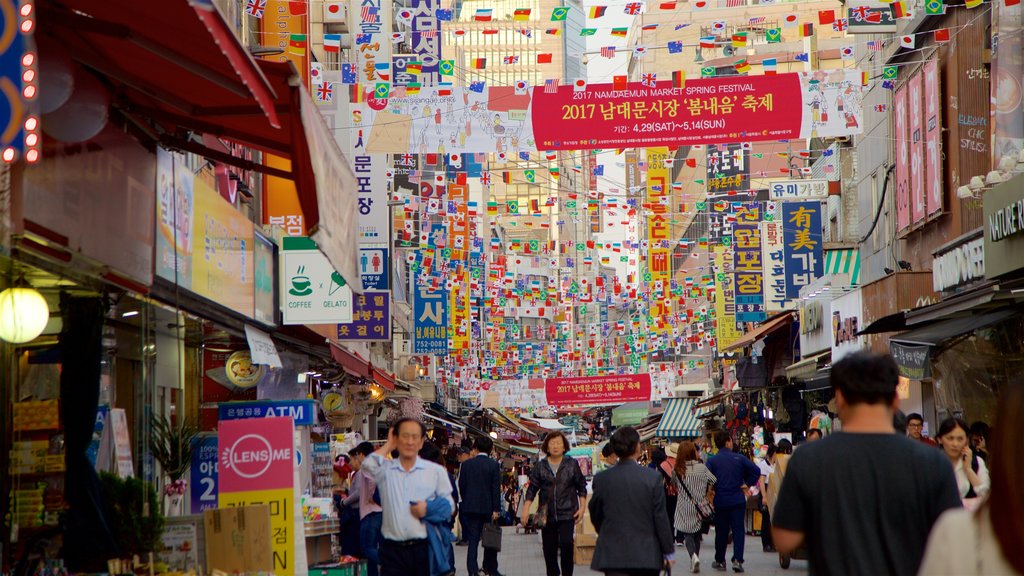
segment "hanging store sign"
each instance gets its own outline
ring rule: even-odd
[[[985,275],[990,278],[995,278],[1020,269],[1024,266],[1024,260],[1021,256],[1024,251],[1024,173],[1006,182],[1000,184],[985,193],[983,199],[985,254]]]
[[[381,292],[368,291],[362,294],[354,295],[353,302],[352,322],[339,324],[337,339],[341,341],[390,341],[391,335],[390,292]]]
[[[765,310],[764,289],[763,255],[760,235],[761,207],[759,203],[743,204],[737,214],[737,221],[734,225],[734,262],[736,318],[737,322],[760,322],[765,320],[767,315]]]
[[[893,33],[897,31],[897,21],[888,4],[881,4],[871,3],[867,5],[860,3],[846,8],[848,26],[847,31],[851,34],[870,34]]]
[[[251,418],[262,418],[285,417],[292,419],[296,426],[309,426],[316,423],[316,408],[313,400],[304,399],[302,400],[288,400],[278,401],[262,400],[250,402],[233,402],[220,404],[218,408],[220,421],[236,420]]]
[[[890,352],[897,364],[900,376],[913,380],[922,380],[931,377],[930,346],[908,345],[889,340]]]
[[[414,274],[413,300],[414,324],[414,354],[432,354],[443,355],[448,353],[448,292],[444,289],[443,282],[435,282],[436,277],[432,277],[421,265]]]
[[[217,435],[213,434],[199,437],[194,440],[192,446],[192,461],[190,469],[190,514],[197,514],[205,510],[217,508],[218,499],[218,470]]]
[[[282,269],[280,290],[282,303],[283,325],[303,324],[329,324],[350,322],[352,318],[352,292],[345,280],[334,268],[312,240],[305,237],[284,237],[282,241],[281,265]]]
[[[389,290],[389,252],[386,246],[376,246],[372,247],[360,247],[359,264],[364,289],[371,290]]]
[[[650,374],[618,375],[572,378],[549,378],[544,381],[547,403],[551,406],[595,405],[618,405],[629,402],[650,400],[652,387]]]
[[[800,287],[807,285],[823,275],[822,225],[821,203],[816,201],[808,202],[786,202],[782,204],[783,224],[783,237],[785,251],[786,297],[792,299],[799,297]]]
[[[827,199],[829,190],[829,185],[827,180],[823,179],[807,179],[805,180],[785,180],[772,182],[770,188],[770,197],[774,200],[796,200],[819,199]]]

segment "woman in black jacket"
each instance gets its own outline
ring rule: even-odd
[[[540,499],[535,521],[541,528],[542,540],[547,576],[560,576],[558,554],[561,550],[561,576],[572,576],[574,565],[574,526],[584,515],[587,494],[586,480],[576,460],[565,455],[569,445],[566,437],[560,432],[551,432],[544,439],[541,448],[546,457],[537,462],[530,474],[525,503],[521,515],[521,523],[525,527],[528,521],[530,508],[535,497],[540,493]]]

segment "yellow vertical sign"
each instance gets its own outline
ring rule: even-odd
[[[468,186],[464,184],[448,184],[448,199],[456,206],[456,213],[448,215],[449,249],[451,250],[449,276],[455,282],[450,294],[450,323],[449,332],[452,341],[450,347],[456,357],[461,358],[469,349],[470,327],[470,317],[468,259],[470,239],[469,229],[470,223],[468,216]]]
[[[653,323],[649,328],[649,332],[663,334],[671,331],[672,323],[668,317],[670,313],[670,301],[671,255],[670,222],[669,171],[665,163],[669,156],[669,151],[667,147],[646,148],[647,168],[647,184],[646,201],[647,225],[649,290],[650,316]]]
[[[732,256],[726,257],[727,247],[718,245],[714,247],[715,299],[716,338],[718,349],[722,349],[739,339],[742,334],[736,327],[734,279],[732,267]]]

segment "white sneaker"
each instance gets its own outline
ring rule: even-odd
[[[691,573],[700,573],[700,561],[696,553],[691,556]]]

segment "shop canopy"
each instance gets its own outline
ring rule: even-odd
[[[611,422],[613,426],[634,426],[643,422],[648,416],[650,404],[645,401],[640,402],[634,402],[626,403],[613,409]]]
[[[533,418],[527,417],[523,417],[524,420],[537,426],[545,430],[554,431],[559,431],[570,430],[572,427],[563,424],[555,419]]]
[[[702,425],[694,413],[694,407],[699,399],[696,398],[670,398],[665,401],[665,409],[656,432],[657,437],[670,438],[695,437],[702,435]]]
[[[1019,313],[1020,312],[1011,308],[988,313],[949,319],[934,323],[918,329],[891,337],[889,341],[907,346],[926,346],[933,347],[953,338],[995,325]]]
[[[104,76],[112,88],[116,108],[136,128],[164,146],[201,155],[217,162],[294,181],[306,224],[320,248],[354,291],[363,291],[357,267],[356,178],[290,62],[254,61],[210,0],[166,0],[159,2],[132,0],[63,0],[40,5],[41,31],[63,45],[73,59]],[[291,160],[287,171],[236,157],[190,136],[195,133],[222,138]]]
[[[797,362],[786,367],[786,376],[789,378],[798,378],[807,379],[815,377],[819,370],[819,365],[827,364],[831,358],[831,349],[823,352],[804,358]]]
[[[788,326],[792,321],[794,317],[793,312],[786,312],[767,321],[758,327],[745,334],[734,342],[722,349],[723,352],[738,350],[751,345],[759,339],[763,338],[778,329]]]

